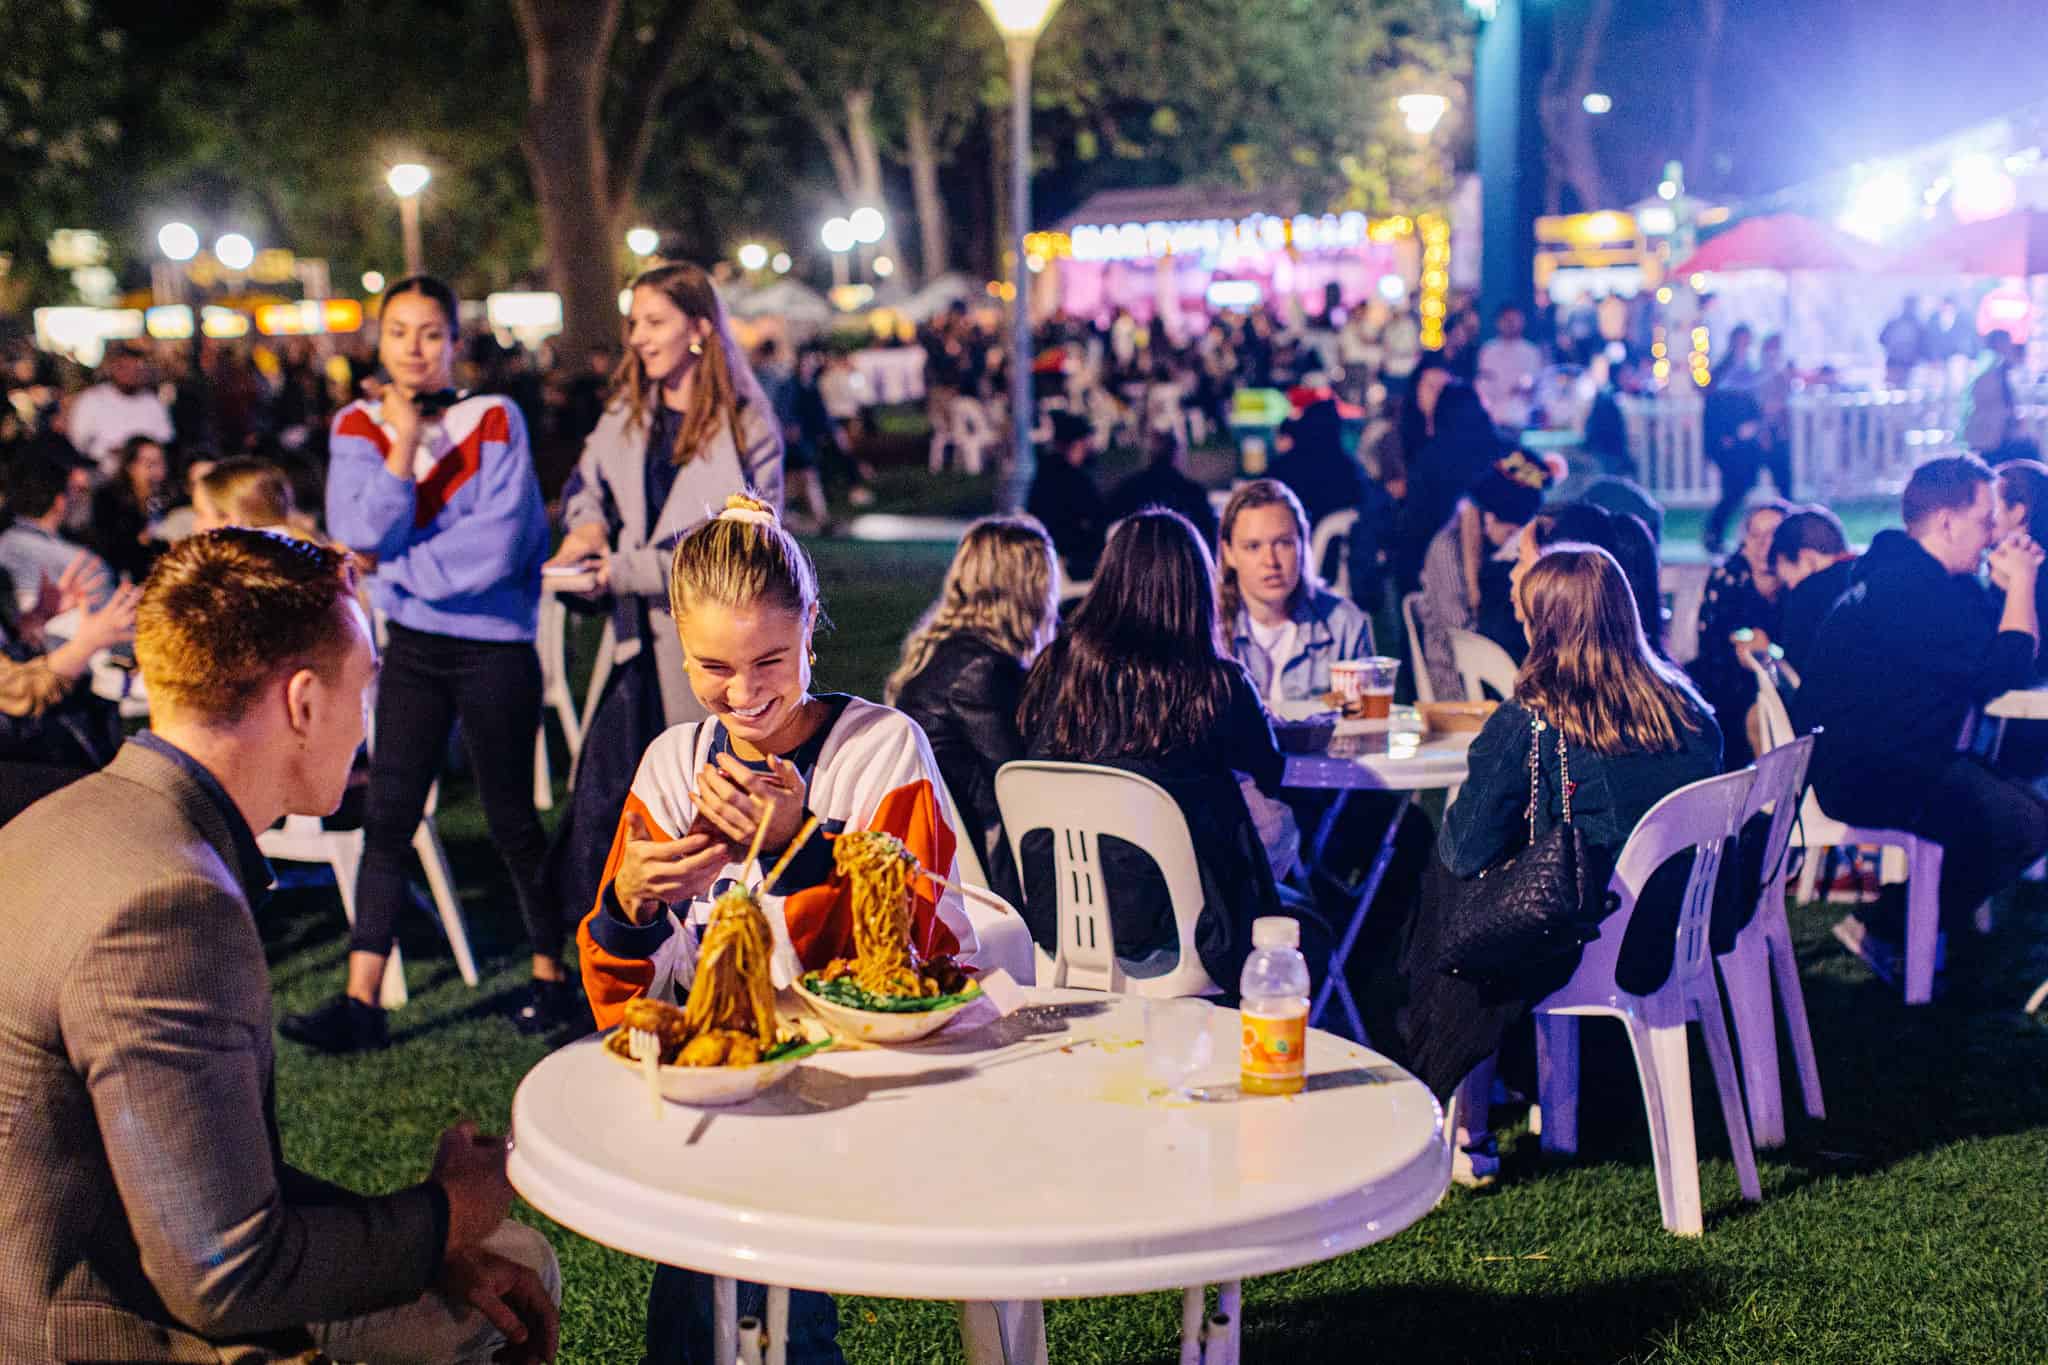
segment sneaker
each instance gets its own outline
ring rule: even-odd
[[[1452,1182],[1465,1188],[1482,1189],[1492,1186],[1498,1179],[1500,1163],[1495,1139],[1490,1134],[1471,1145],[1453,1150]]]
[[[389,1042],[386,1011],[378,1006],[365,1004],[343,994],[316,1010],[286,1017],[279,1023],[279,1031],[286,1039],[324,1053],[340,1055],[385,1049]]]
[[[528,1036],[543,1036],[576,1022],[581,1010],[581,1001],[567,980],[554,981],[533,979],[524,999],[513,1012],[512,1020],[519,1033]]]

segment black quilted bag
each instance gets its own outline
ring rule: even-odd
[[[1534,973],[1595,938],[1604,887],[1588,884],[1592,876],[1583,835],[1571,816],[1572,787],[1563,736],[1557,738],[1563,805],[1563,820],[1538,841],[1535,831],[1543,732],[1554,729],[1541,719],[1533,720],[1530,757],[1529,843],[1521,850],[1473,878],[1461,880],[1446,909],[1436,969],[1482,987],[1498,987]]]

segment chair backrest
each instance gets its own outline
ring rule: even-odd
[[[1199,867],[1186,817],[1169,792],[1147,778],[1115,768],[1090,764],[1030,760],[1007,763],[996,774],[996,795],[1007,838],[1021,878],[1024,870],[1023,840],[1032,830],[1046,830],[1052,837],[1057,905],[1058,940],[1050,986],[1124,991],[1127,974],[1116,950],[1099,840],[1107,835],[1135,845],[1153,859],[1165,879],[1177,928],[1179,962],[1164,979],[1147,980],[1147,994],[1207,995],[1221,992],[1203,968],[1195,946],[1195,924],[1204,903]]]
[[[1795,737],[1795,732],[1776,679],[1769,668],[1755,654],[1745,653],[1740,657],[1758,681],[1758,701],[1763,727],[1763,737],[1766,748],[1773,749],[1791,743]]]
[[[966,887],[987,889],[989,882],[981,860],[979,843],[980,831],[970,827],[963,819],[959,807],[942,776],[936,783],[944,817],[956,836],[956,853],[957,877]]]
[[[1487,701],[1486,688],[1491,687],[1501,701],[1512,700],[1517,669],[1513,660],[1501,646],[1484,636],[1467,630],[1452,628],[1449,633],[1454,663],[1463,680],[1467,701]]]
[[[1354,508],[1331,512],[1317,522],[1312,531],[1308,562],[1320,575],[1332,543],[1339,542],[1344,546],[1336,569],[1329,579],[1330,589],[1341,597],[1349,598],[1348,536],[1358,518],[1359,512]]]
[[[1587,945],[1579,969],[1565,992],[1576,996],[1622,994],[1613,981],[1621,944],[1639,898],[1653,873],[1668,860],[1689,848],[1696,854],[1685,888],[1675,938],[1672,974],[1666,986],[1680,986],[1710,966],[1710,919],[1715,886],[1726,842],[1736,831],[1756,774],[1753,768],[1696,782],[1669,793],[1642,817],[1619,854],[1608,888],[1619,904],[1601,923],[1597,939]]]
[[[1772,817],[1762,863],[1764,878],[1763,894],[1768,894],[1773,885],[1782,889],[1786,857],[1815,741],[1811,734],[1789,743],[1779,744],[1759,756],[1753,766],[1756,774],[1739,823],[1746,825],[1754,815],[1770,810]]]
[[[1408,644],[1410,665],[1418,700],[1424,702],[1433,702],[1437,700],[1424,652],[1418,610],[1423,595],[1419,591],[1406,594],[1401,598],[1400,606]]]

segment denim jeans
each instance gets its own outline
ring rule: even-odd
[[[648,1303],[647,1347],[642,1365],[713,1365],[713,1277],[698,1272],[664,1265],[656,1268]],[[797,1290],[790,1293],[787,1360],[790,1365],[844,1365],[844,1357],[836,1341],[838,1323],[836,1301],[828,1294]],[[738,1316],[766,1319],[766,1286],[742,1281],[738,1285]]]

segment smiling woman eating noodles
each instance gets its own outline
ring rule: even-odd
[[[787,985],[797,964],[814,971],[853,954],[854,930],[849,880],[835,873],[832,836],[848,830],[893,834],[924,868],[951,876],[956,837],[942,814],[937,765],[921,730],[903,713],[855,697],[811,692],[812,640],[821,615],[815,570],[804,551],[761,501],[733,496],[719,516],[681,537],[669,577],[669,601],[694,697],[710,718],[674,726],[649,747],[627,797],[595,906],[578,935],[584,981],[599,1027],[617,1024],[631,1001],[644,997],[674,1001],[692,979],[699,937],[717,894],[752,875],[742,863],[764,820],[761,860],[770,864],[797,843],[782,875],[762,890],[762,907],[776,939],[775,980]],[[708,1359],[710,1280],[691,1271],[658,1268],[650,1296],[647,1360]],[[912,940],[922,958],[969,955],[976,945],[957,893],[918,879],[911,889]],[[837,1362],[835,1310],[826,1295],[792,1294],[789,1360]],[[761,1312],[762,1288],[742,1285],[741,1312]],[[811,816],[825,836],[796,840]]]

